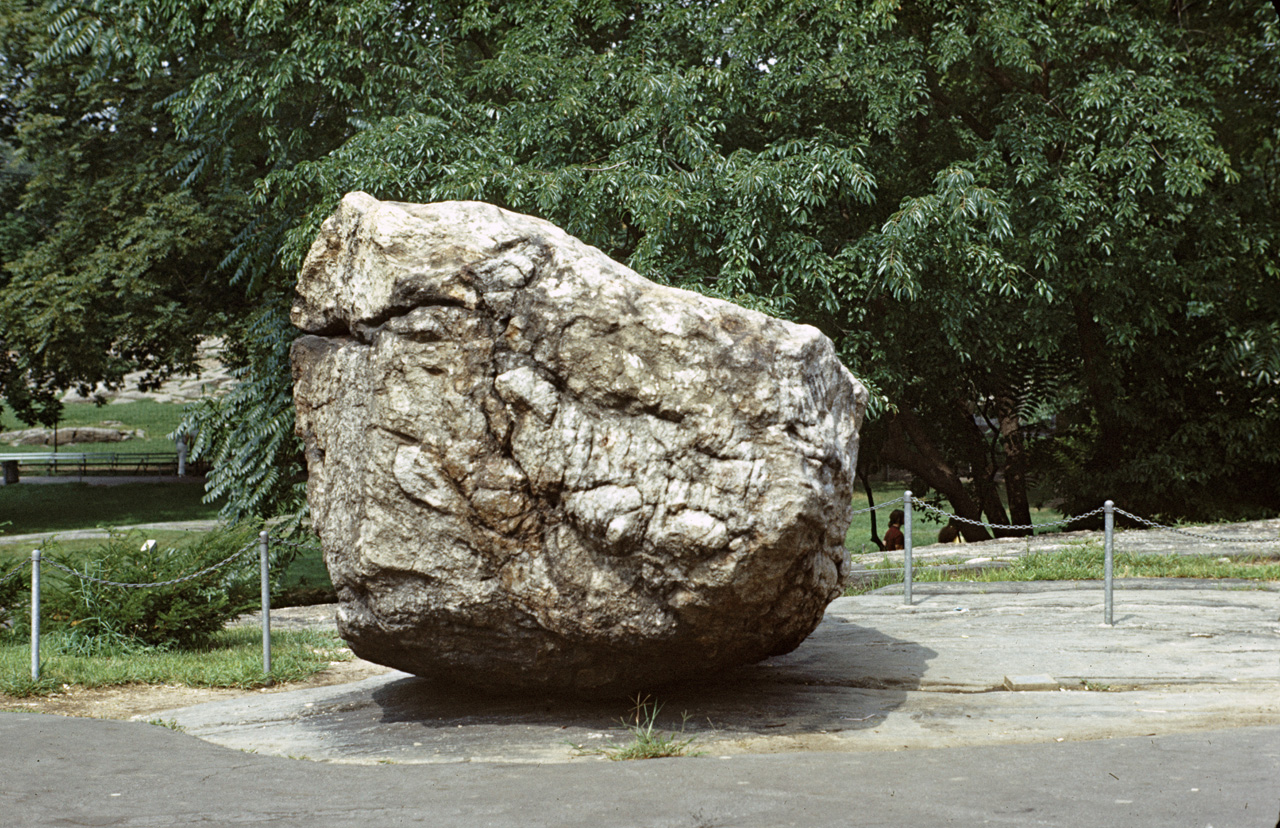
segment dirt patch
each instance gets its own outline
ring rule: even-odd
[[[305,681],[288,683],[260,689],[200,688],[181,685],[150,685],[138,684],[101,688],[66,687],[62,692],[42,697],[18,698],[0,694],[0,712],[34,712],[68,716],[114,719],[150,718],[161,711],[219,700],[353,682],[388,672],[389,668],[355,658],[351,661],[331,663],[328,668]]]

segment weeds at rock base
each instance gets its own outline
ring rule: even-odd
[[[632,736],[632,741],[626,744],[610,743],[598,748],[589,748],[575,744],[571,745],[580,756],[599,755],[614,761],[702,755],[700,751],[693,751],[692,746],[696,737],[684,737],[684,729],[689,717],[687,713],[682,713],[682,722],[680,730],[672,735],[657,730],[656,720],[662,706],[647,696],[642,699],[637,693],[630,721],[624,717],[619,720]]]

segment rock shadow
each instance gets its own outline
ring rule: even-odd
[[[727,671],[713,678],[638,689],[635,694],[589,700],[537,693],[490,695],[436,680],[414,677],[387,683],[371,693],[383,725],[409,726],[414,739],[439,739],[449,745],[448,753],[466,752],[468,742],[485,741],[487,751],[518,751],[514,746],[531,743],[577,745],[590,749],[631,740],[627,725],[642,723],[651,707],[637,715],[637,706],[658,705],[653,721],[659,731],[698,737],[698,745],[775,736],[841,732],[874,727],[904,702],[907,692],[919,688],[928,662],[937,653],[918,644],[898,639],[830,614],[816,631],[793,653]]]

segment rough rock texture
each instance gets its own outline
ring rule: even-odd
[[[61,402],[68,404],[83,404],[104,401],[115,404],[146,400],[170,403],[189,403],[206,396],[223,394],[239,381],[221,361],[225,342],[221,337],[210,337],[201,340],[197,347],[197,373],[172,377],[155,388],[145,391],[139,390],[141,383],[148,378],[147,372],[142,371],[125,374],[116,388],[110,389],[99,384],[87,395],[81,395],[77,389],[66,391]]]
[[[0,434],[0,441],[16,446],[47,445],[52,446],[57,441],[58,445],[64,445],[90,443],[115,443],[146,436],[145,431],[106,427],[80,426],[59,429],[56,433],[53,429],[36,428],[9,432]]]
[[[292,320],[307,333],[292,348],[298,429],[306,444],[310,508],[340,600],[339,629],[360,657],[422,675],[491,688],[542,688],[584,693],[637,689],[791,651],[812,631],[841,587],[856,447],[867,392],[836,359],[831,342],[815,330],[649,281],[544,221],[479,203],[398,204],[353,192],[324,226],[301,271]]]

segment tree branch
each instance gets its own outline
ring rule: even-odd
[[[993,136],[989,128],[970,113],[957,107],[952,99],[939,88],[936,74],[930,70],[926,70],[926,82],[929,95],[947,113],[960,118],[962,122],[984,140],[991,140]]]

